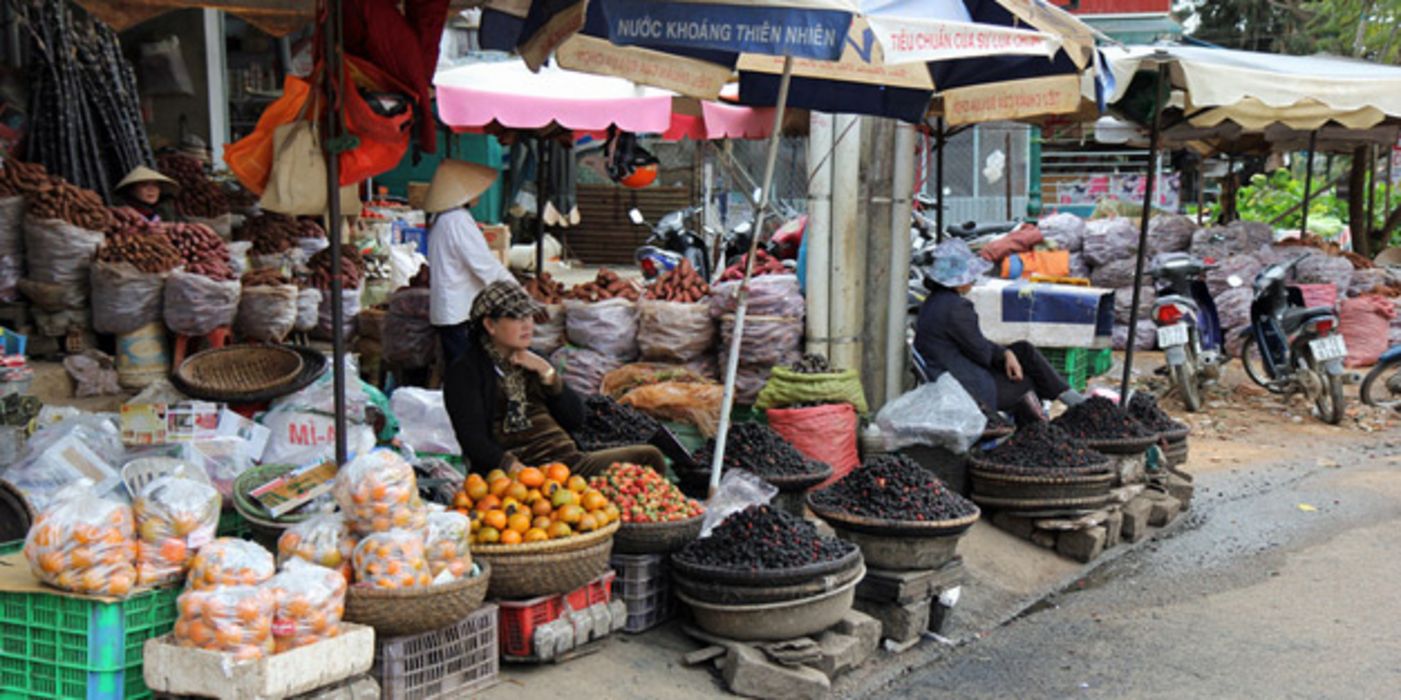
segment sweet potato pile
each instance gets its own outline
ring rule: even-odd
[[[704,300],[709,294],[710,290],[709,286],[688,260],[683,259],[676,268],[662,275],[648,288],[644,296],[648,299],[685,303],[695,303]]]
[[[568,291],[567,298],[580,301],[595,302],[621,298],[636,302],[640,296],[639,290],[632,282],[620,278],[618,274],[606,268],[602,268],[598,271],[595,281],[577,285]]]
[[[543,272],[537,277],[533,277],[525,281],[523,287],[531,297],[542,304],[551,305],[562,303],[565,297],[565,289],[563,284],[556,281],[547,272]]]

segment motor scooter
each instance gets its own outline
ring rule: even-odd
[[[1362,383],[1360,392],[1363,402],[1370,406],[1385,407],[1401,410],[1401,344],[1391,347],[1381,355],[1377,363],[1368,373]]]
[[[683,259],[689,261],[694,269],[705,279],[709,279],[711,267],[708,247],[704,239],[687,227],[687,221],[700,212],[702,208],[693,206],[666,214],[653,226],[651,234],[636,251],[634,256],[646,280],[650,280],[676,268]],[[635,225],[648,226],[647,221],[641,212],[635,208],[629,211],[629,218]]]
[[[1222,351],[1224,344],[1217,308],[1205,282],[1204,273],[1217,267],[1184,252],[1159,256],[1150,272],[1155,284],[1156,298],[1151,316],[1157,327],[1158,345],[1165,353],[1170,376],[1188,411],[1195,412],[1202,407],[1201,388],[1205,382],[1216,380],[1226,356]]]
[[[1306,307],[1301,290],[1286,281],[1304,255],[1290,262],[1272,265],[1259,273],[1254,281],[1254,296],[1250,311],[1251,325],[1243,331],[1242,362],[1250,379],[1269,391],[1278,394],[1304,393],[1314,404],[1319,418],[1330,424],[1339,424],[1345,412],[1344,384],[1353,382],[1354,375],[1344,371],[1343,361],[1347,353],[1346,345],[1338,327],[1339,319],[1332,307]]]

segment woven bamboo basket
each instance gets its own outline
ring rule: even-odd
[[[1159,436],[1154,434],[1145,437],[1137,438],[1102,439],[1092,439],[1082,440],[1084,445],[1103,454],[1120,455],[1129,455],[1142,453],[1158,441]]]
[[[256,542],[276,552],[277,541],[286,529],[307,519],[312,514],[295,512],[274,518],[255,500],[250,496],[251,491],[275,478],[295,469],[295,465],[279,464],[271,464],[252,467],[241,474],[234,480],[232,499],[235,511],[248,522]]]
[[[843,541],[849,548],[846,554],[836,559],[791,568],[754,571],[689,563],[679,554],[673,554],[670,559],[674,574],[699,582],[759,587],[768,586],[783,586],[807,582],[845,570],[862,559],[860,549],[856,545]]]
[[[374,627],[378,637],[396,637],[418,634],[454,624],[479,608],[485,599],[492,577],[492,568],[488,562],[479,561],[480,573],[476,576],[426,588],[402,589],[391,590],[358,585],[347,588],[344,616],[344,620]]]
[[[202,351],[185,360],[177,370],[177,374],[186,385],[205,392],[224,393],[244,393],[262,391],[292,382],[301,371],[303,363],[301,356],[295,351],[280,346],[264,345],[242,345]]]
[[[615,522],[595,532],[556,540],[515,545],[472,545],[473,561],[490,562],[494,572],[487,595],[493,599],[518,599],[564,593],[577,589],[606,571],[613,546],[613,538],[620,524]]]
[[[1102,497],[1112,488],[1116,475],[1110,470],[1086,474],[1056,474],[1032,475],[1005,471],[998,465],[975,459],[970,462],[969,474],[972,486],[973,499],[977,504],[991,503],[991,499],[1016,499],[1032,501]]]
[[[698,538],[704,521],[704,514],[684,520],[668,522],[650,523],[621,523],[620,528],[614,538],[614,552],[624,554],[658,554],[671,552]]]
[[[814,499],[815,493],[808,493],[807,506],[816,515],[833,526],[848,530],[876,535],[919,537],[941,537],[961,534],[977,522],[982,512],[975,505],[971,514],[959,518],[940,521],[913,521],[863,517],[823,506]]]

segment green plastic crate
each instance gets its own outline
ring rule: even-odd
[[[165,634],[173,628],[177,615],[176,600],[181,590],[177,586],[143,592],[117,603],[103,603],[44,593],[0,593],[0,697],[55,698],[140,698],[149,696],[142,673],[143,645],[148,639]]]
[[[1106,374],[1112,369],[1114,361],[1112,348],[1102,348],[1102,349],[1090,351],[1090,376],[1095,377],[1102,376]]]
[[[23,548],[24,540],[21,539],[0,543],[0,556],[3,556],[20,552]]]
[[[1040,352],[1075,391],[1082,391],[1086,388],[1089,375],[1090,353],[1086,348],[1039,348]]]
[[[231,537],[241,539],[251,539],[253,535],[251,524],[240,514],[232,509],[221,512],[216,531],[217,537]]]

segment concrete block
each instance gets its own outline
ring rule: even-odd
[[[1124,518],[1122,511],[1118,509],[1112,510],[1104,525],[1106,529],[1106,533],[1105,548],[1108,549],[1119,545],[1121,541]]]
[[[936,569],[905,571],[891,571],[869,567],[867,573],[857,587],[856,596],[877,602],[903,604],[929,598],[947,589],[961,584],[964,570],[961,557],[956,557]]]
[[[932,601],[929,599],[904,605],[888,604],[858,599],[854,602],[856,608],[881,622],[883,638],[897,642],[904,642],[918,637],[927,629]]]
[[[1175,499],[1181,503],[1181,509],[1185,511],[1190,508],[1191,501],[1194,495],[1195,485],[1190,481],[1174,473],[1169,475],[1167,483],[1168,493]]]
[[[993,525],[1021,539],[1030,539],[1031,535],[1035,528],[1033,519],[1015,516],[1004,511],[996,513],[992,519]]]
[[[820,671],[807,667],[786,667],[769,661],[762,651],[748,645],[734,645],[727,653],[724,664],[723,676],[729,690],[738,695],[765,700],[817,700],[826,696],[831,687],[830,679]]]
[[[1036,530],[1031,533],[1030,541],[1042,547],[1049,549],[1054,549],[1056,545],[1057,533],[1045,530]]]
[[[1110,513],[1106,510],[1101,510],[1076,518],[1051,518],[1035,519],[1035,528],[1054,531],[1073,531],[1101,525],[1108,519]]]
[[[812,666],[832,678],[841,673],[862,663],[870,655],[863,653],[862,640],[852,636],[839,634],[829,630],[821,634],[817,641],[822,656]]]
[[[726,652],[726,648],[719,645],[712,645],[689,653],[683,656],[683,664],[689,666],[695,666],[715,659],[724,656]]]
[[[1151,513],[1153,503],[1151,499],[1140,497],[1130,501],[1121,508],[1123,519],[1121,534],[1121,541],[1128,543],[1136,543],[1142,541],[1148,534],[1149,517]]]
[[[879,620],[857,610],[850,610],[843,617],[831,630],[836,633],[858,638],[863,659],[869,658],[878,648],[882,632],[882,626]]]
[[[1107,529],[1102,526],[1081,530],[1061,533],[1057,540],[1057,552],[1064,556],[1083,562],[1090,562],[1102,554],[1107,537]]]
[[[1181,503],[1174,498],[1170,497],[1154,501],[1150,511],[1149,524],[1155,527],[1161,527],[1166,525],[1178,516],[1181,510]]]

